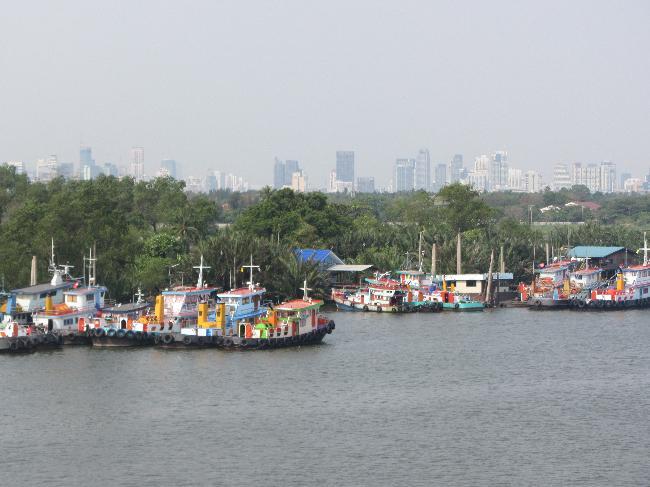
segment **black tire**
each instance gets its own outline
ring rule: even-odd
[[[12,351],[12,352],[17,350],[18,349],[18,345],[16,341],[11,341],[9,344],[9,350]]]
[[[191,337],[186,335],[186,336],[183,337],[183,343],[187,346],[188,346],[192,344],[192,339]]]
[[[126,331],[122,329],[121,329],[117,331],[116,336],[119,338],[124,338],[126,335]]]
[[[542,304],[540,300],[536,300],[534,304],[537,308],[541,308]]]
[[[365,312],[369,311],[369,309],[367,305],[364,305],[363,307],[363,311]]]
[[[125,336],[128,338],[133,338],[135,335],[134,331],[132,330],[127,330]]]
[[[169,334],[165,334],[162,339],[163,343],[167,345],[171,344],[174,340],[174,339],[173,335]]]
[[[232,339],[228,338],[226,338],[223,343],[223,345],[227,348],[229,348],[233,346],[233,342]]]
[[[103,337],[106,333],[106,331],[102,328],[97,328],[93,331],[95,337]]]
[[[382,312],[382,308],[381,306],[377,306],[377,312]]]
[[[459,309],[459,304],[457,303],[454,304],[454,309],[457,310]]]
[[[158,345],[161,341],[161,339],[159,335],[155,335],[154,340],[154,344]]]

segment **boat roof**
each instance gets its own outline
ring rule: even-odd
[[[218,288],[214,287],[205,287],[201,288],[193,287],[185,286],[187,287],[177,287],[170,290],[166,290],[162,291],[162,295],[200,295],[209,294],[218,291]]]
[[[306,301],[302,299],[294,299],[282,303],[274,307],[277,310],[282,310],[293,311],[297,310],[310,308],[315,307],[319,307],[323,305],[323,300],[311,300]]]
[[[97,291],[101,291],[106,292],[107,288],[104,286],[94,286],[92,287],[80,287],[68,290],[63,294],[70,295],[82,295],[90,293],[93,293]]]
[[[592,268],[594,269],[587,269],[576,271],[571,274],[575,275],[589,275],[596,274],[602,272],[602,270],[597,268]]]
[[[330,272],[362,272],[372,267],[372,265],[354,264],[337,264],[327,269]]]
[[[151,304],[146,302],[135,303],[131,303],[119,304],[115,306],[109,308],[105,308],[104,312],[115,314],[126,314],[145,309],[151,306]]]
[[[628,267],[622,269],[623,272],[636,271],[644,270],[648,270],[650,269],[650,265],[645,265],[641,264],[641,265],[628,266]]]
[[[60,289],[64,289],[71,288],[74,282],[68,281],[58,284],[54,285],[50,283],[36,285],[12,290],[12,294],[28,295],[35,294],[39,294],[47,292],[51,292]]]
[[[266,292],[266,288],[256,286],[252,290],[248,287],[244,287],[230,290],[222,293],[218,293],[218,297],[244,297],[244,296],[260,294]]]

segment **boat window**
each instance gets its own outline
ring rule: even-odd
[[[469,280],[467,281],[466,282],[466,287],[476,287],[476,280]]]
[[[40,299],[46,298],[47,294],[48,293],[41,293],[39,297],[42,298]]]
[[[68,302],[73,303],[77,301],[77,296],[75,295],[67,295],[66,298],[66,302]]]
[[[86,300],[89,302],[93,302],[94,300],[94,294],[87,294],[86,296]]]

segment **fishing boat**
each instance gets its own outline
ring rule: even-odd
[[[354,290],[340,289],[333,289],[331,297],[339,310],[346,311],[356,311],[391,312],[395,313],[409,310],[409,308],[405,305],[408,291],[406,287],[400,284],[386,282],[378,283],[369,282],[366,286]]]
[[[285,347],[319,344],[327,334],[331,334],[335,328],[335,323],[319,312],[324,303],[322,300],[314,299],[308,296],[309,289],[306,280],[302,289],[304,293],[302,299],[292,299],[281,303],[268,310],[265,317],[257,321],[240,322],[239,327],[233,333],[219,338],[217,347],[225,349],[238,349],[242,350],[255,349],[281,348]]]
[[[650,308],[650,264],[645,264],[620,268],[614,281],[590,290],[587,294],[573,301],[572,308],[583,310],[616,310],[634,308]]]
[[[0,325],[0,353],[29,353],[35,351],[38,346],[48,344],[56,347],[60,346],[55,336],[54,340],[33,334],[32,327],[21,325],[15,322],[2,322]]]
[[[86,323],[80,322],[79,327],[80,332],[85,328],[89,343],[98,348],[126,347],[139,346],[153,344],[154,337],[147,330],[148,322],[151,318],[150,312],[151,304],[143,299],[143,295],[138,288],[135,301],[128,303],[112,305],[103,309],[99,315],[91,319]]]

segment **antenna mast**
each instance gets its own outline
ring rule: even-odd
[[[250,264],[241,267],[245,268],[249,268],[250,272],[248,285],[251,292],[254,288],[253,275],[253,269],[255,268],[260,269],[260,267],[256,265],[253,264],[252,254],[251,253],[250,260]]]
[[[202,288],[204,287],[203,274],[203,270],[206,269],[206,270],[211,268],[208,266],[204,266],[203,263],[203,255],[201,254],[200,262],[200,266],[193,266],[193,268],[198,269],[199,269],[199,275],[197,284],[197,288]]]

